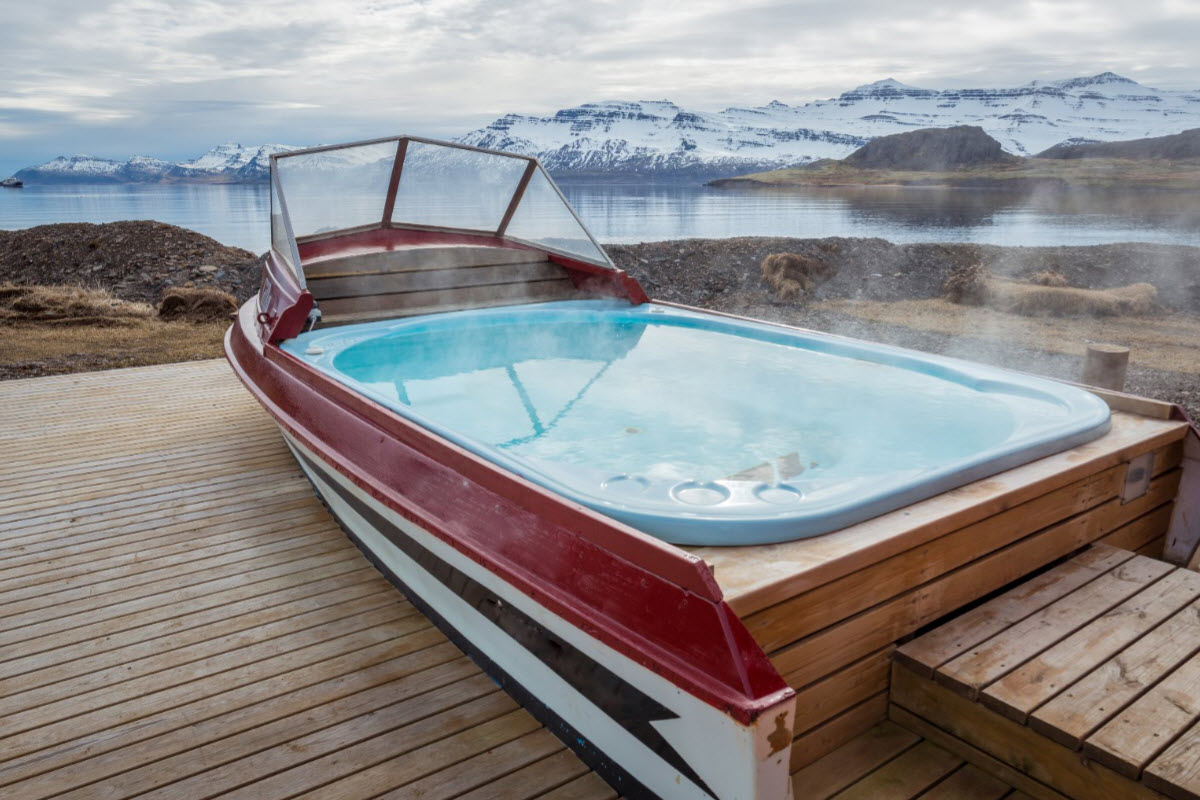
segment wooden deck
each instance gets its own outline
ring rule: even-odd
[[[221,360],[0,383],[0,798],[238,797],[613,798],[615,793],[445,639],[357,551],[320,506],[270,421]]]
[[[1120,549],[1098,545],[898,649],[892,683],[892,719],[1004,777],[1010,778],[1031,795],[1052,798],[1200,798],[1200,574]]]
[[[1030,800],[1027,795],[966,761],[961,757],[891,722],[884,721],[797,773],[794,780],[796,800]]]

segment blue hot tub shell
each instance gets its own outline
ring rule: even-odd
[[[315,330],[283,343],[284,349],[358,392],[507,469],[588,507],[670,542],[697,545],[739,545],[779,542],[827,533],[1099,437],[1110,428],[1109,408],[1099,398],[1077,387],[993,367],[849,339],[658,305],[588,300],[464,311]]]

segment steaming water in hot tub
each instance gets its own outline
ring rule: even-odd
[[[777,542],[825,533],[1098,437],[1109,429],[1109,410],[1103,402],[1084,390],[1005,370],[861,342],[659,306],[602,301],[571,301],[433,315],[312,331],[284,344],[284,349],[358,391],[480,455],[575,501],[673,543],[717,545]]]

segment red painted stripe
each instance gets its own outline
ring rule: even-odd
[[[747,723],[794,696],[728,605],[702,562],[686,553],[570,502],[451,444],[398,415],[346,389],[305,364],[269,345],[260,353],[251,337],[256,336],[244,310],[226,338],[226,352],[239,377],[285,429],[378,501],[442,539],[560,617],[700,699]]]

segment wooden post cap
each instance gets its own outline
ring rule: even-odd
[[[1117,345],[1098,343],[1088,343],[1085,356],[1081,382],[1090,386],[1117,391],[1123,390],[1125,382],[1130,352],[1129,348]]]

